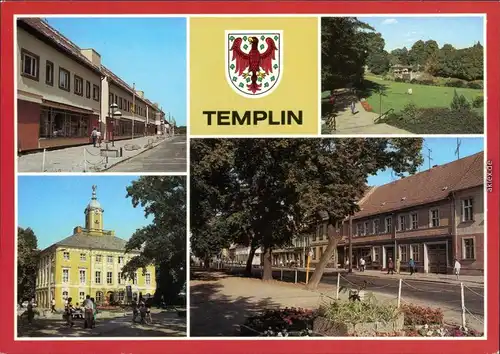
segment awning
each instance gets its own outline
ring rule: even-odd
[[[42,102],[43,105],[49,107],[57,109],[66,110],[77,113],[84,114],[93,114],[98,115],[98,113],[96,113],[92,110],[85,109],[61,103],[43,99]]]

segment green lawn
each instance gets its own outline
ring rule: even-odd
[[[426,108],[449,107],[456,89],[458,94],[462,94],[471,102],[474,98],[483,94],[483,90],[479,89],[459,88],[436,86],[430,86],[399,82],[387,81],[378,77],[366,75],[365,79],[379,85],[387,86],[386,95],[382,97],[382,111],[384,112],[392,108],[396,113],[400,111],[409,103],[413,103],[419,108]],[[366,99],[372,107],[374,112],[381,113],[379,94],[374,93]],[[412,95],[407,94],[408,88],[412,88]]]

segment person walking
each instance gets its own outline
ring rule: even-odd
[[[56,303],[54,297],[51,301],[51,313],[56,313],[55,307]]]
[[[360,259],[360,271],[363,272],[364,272],[365,268],[365,264],[366,264],[364,259],[362,256]]]
[[[100,148],[101,146],[101,133],[98,129],[96,135],[96,137],[97,143]]]
[[[354,100],[353,100],[350,105],[351,113],[353,116],[355,113],[355,104]]]
[[[349,267],[349,260],[348,258],[345,262],[345,269],[348,269]]]
[[[32,300],[31,299],[28,303],[27,307],[27,311],[28,323],[31,325],[33,321],[34,317],[34,301]]]
[[[455,257],[454,264],[454,272],[456,276],[456,279],[459,280],[460,271],[461,269],[461,265],[459,261]]]
[[[92,141],[94,147],[96,147],[97,138],[98,134],[97,129],[98,128],[94,127],[91,133],[91,137]]]
[[[413,275],[415,271],[415,263],[413,259],[411,258],[410,257],[409,263],[410,275]]]
[[[134,299],[132,303],[133,317],[132,322],[135,323],[138,315],[138,303],[136,299]]]
[[[394,273],[394,264],[392,258],[389,258],[388,263],[388,269],[387,274],[389,274],[393,275]]]
[[[95,328],[96,322],[96,316],[98,312],[96,303],[94,298],[91,298],[92,306],[92,319],[91,328]]]
[[[93,316],[93,304],[91,300],[90,295],[86,295],[86,297],[83,304],[84,310],[84,328],[92,328]]]
[[[396,260],[396,273],[399,274],[400,274],[401,263],[401,259],[398,257]]]
[[[73,327],[74,323],[73,318],[73,310],[72,299],[70,296],[67,300],[67,303],[65,307],[65,313],[67,324],[69,327]]]

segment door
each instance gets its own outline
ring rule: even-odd
[[[438,244],[428,245],[429,272],[439,274],[447,274],[447,255],[446,244],[442,244]]]

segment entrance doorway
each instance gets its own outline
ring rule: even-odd
[[[447,274],[447,248],[445,243],[441,244],[433,244],[427,245],[428,251],[428,256],[429,272],[439,274]]]

